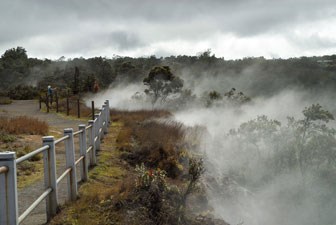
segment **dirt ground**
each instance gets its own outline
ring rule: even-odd
[[[79,119],[71,117],[67,117],[63,115],[54,113],[48,113],[40,111],[38,101],[34,100],[19,100],[7,105],[0,105],[0,116],[12,117],[19,116],[27,116],[36,118],[49,124],[49,134],[51,135],[62,136],[64,128],[72,128],[77,132],[79,124],[87,124],[87,121],[83,119]],[[43,178],[41,177],[38,181],[24,188],[18,190],[18,194],[19,216],[40,196],[44,189]],[[45,204],[45,201],[44,201],[20,224],[29,225],[46,224]],[[57,160],[57,176],[60,176],[65,169],[65,164],[64,147],[61,145],[56,146]],[[67,190],[66,178],[59,184],[59,199],[60,203],[64,203],[67,197]],[[43,143],[41,139],[39,143]],[[78,149],[74,150],[78,152]]]

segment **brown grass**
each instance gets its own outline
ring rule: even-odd
[[[165,110],[139,110],[133,111],[123,110],[119,110],[111,109],[110,112],[112,121],[117,122],[117,121],[121,121],[127,125],[131,123],[136,123],[143,122],[143,121],[155,118],[168,118],[172,116],[173,115],[169,112]]]
[[[122,158],[133,166],[143,163],[148,167],[153,168],[159,168],[166,171],[170,177],[176,177],[184,173],[185,169],[183,165],[186,158],[186,154],[183,155],[185,143],[184,144],[185,129],[182,123],[174,122],[173,121],[163,122],[158,121],[159,118],[169,118],[172,113],[161,110],[148,111],[144,110],[138,111],[119,111],[113,110],[111,113],[111,117],[113,121],[120,121],[124,123],[126,127],[118,134],[117,141],[119,149],[124,152]]]
[[[14,134],[19,135],[17,134],[43,135],[47,135],[48,131],[49,128],[47,123],[39,120],[35,118],[24,116],[20,116],[18,117],[10,118],[0,117],[0,131],[2,131],[10,134]]]
[[[69,98],[69,115],[72,116],[77,117],[78,113],[78,96],[72,96],[70,97]],[[81,119],[83,117],[91,118],[92,116],[91,108],[87,107],[85,103],[84,102],[80,100],[79,105],[80,103],[80,115]],[[58,102],[58,112],[60,113],[67,114],[67,102],[66,98],[59,98]],[[56,100],[54,99],[53,103],[51,105],[49,102],[49,111],[54,112],[56,112],[57,110]],[[42,102],[43,110],[47,110],[46,108],[45,99],[42,99],[43,103]],[[98,112],[97,110],[96,113]]]
[[[78,98],[74,96],[69,98],[69,115],[78,117],[77,116],[78,114]],[[91,108],[87,107],[84,102],[81,101],[79,102],[80,106],[80,116],[83,117],[92,117],[92,115]],[[63,99],[59,100],[59,112],[67,114],[67,103],[66,99]],[[56,103],[55,104],[54,102],[53,107],[56,111]]]

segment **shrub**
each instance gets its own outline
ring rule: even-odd
[[[10,98],[8,97],[0,96],[0,105],[2,105],[11,104],[12,102]]]
[[[25,85],[19,85],[15,87],[10,89],[8,92],[8,96],[12,99],[17,100],[27,100],[37,98],[39,95],[39,93],[36,87]]]
[[[135,194],[135,202],[145,209],[144,211],[148,213],[148,217],[156,224],[169,224],[174,225],[191,224],[195,224],[194,218],[188,218],[186,211],[186,203],[188,196],[197,190],[197,185],[199,181],[200,177],[204,170],[203,163],[201,160],[192,159],[190,160],[188,176],[186,186],[182,185],[178,186],[168,184],[166,177],[166,172],[160,169],[147,168],[142,164],[136,167],[137,176]]]
[[[0,142],[8,143],[10,142],[14,142],[16,139],[16,137],[5,132],[0,130]]]

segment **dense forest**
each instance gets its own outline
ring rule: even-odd
[[[61,89],[66,88],[74,89],[76,83],[80,92],[94,91],[94,84],[98,85],[100,89],[105,89],[112,85],[123,83],[139,83],[145,78],[154,66],[169,66],[173,74],[186,80],[185,87],[193,89],[197,93],[197,86],[203,82],[218,79],[222,82],[214,82],[206,91],[217,90],[227,90],[234,87],[245,92],[250,96],[268,96],[276,94],[283,89],[293,87],[305,89],[313,92],[323,90],[333,90],[336,86],[336,55],[282,59],[266,59],[262,57],[252,57],[234,60],[227,60],[223,58],[218,58],[208,50],[196,56],[189,56],[183,55],[160,58],[155,56],[134,58],[128,57],[114,56],[110,58],[99,57],[66,59],[62,57],[57,60],[30,58],[25,48],[21,47],[5,50],[0,59],[0,88],[3,95],[12,90],[18,87],[33,87],[37,90],[45,90],[48,84]]]

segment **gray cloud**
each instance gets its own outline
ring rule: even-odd
[[[57,47],[68,52],[85,49],[89,52],[94,52],[109,45],[118,53],[127,52],[140,48],[149,48],[157,43],[177,40],[187,42],[191,45],[196,42],[207,41],[211,42],[215,35],[222,34],[222,35],[231,34],[238,38],[248,38],[260,35],[269,35],[278,34],[288,38],[293,29],[299,27],[303,24],[330,19],[336,19],[336,2],[332,0],[284,0],[280,1],[262,0],[212,0],[208,1],[194,0],[176,0],[168,1],[146,0],[141,1],[135,0],[118,1],[114,0],[100,0],[96,1],[82,0],[39,1],[33,0],[0,1],[0,13],[1,17],[0,28],[1,32],[0,39],[0,50],[3,51],[15,45],[29,45],[28,52],[37,55],[42,52],[35,51],[37,43],[36,39],[43,37],[53,39],[61,35]],[[53,49],[51,44],[49,51],[57,53],[58,49]],[[317,42],[315,47],[323,46],[324,42]],[[161,49],[157,49],[152,52],[161,51],[166,51]],[[290,43],[295,44],[293,40],[289,39]]]
[[[126,49],[136,48],[142,46],[143,44],[139,37],[137,35],[133,33],[129,33],[125,31],[114,31],[109,34],[109,40],[110,44],[114,45],[119,49],[123,50]]]

